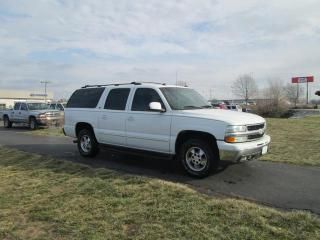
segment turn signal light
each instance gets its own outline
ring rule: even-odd
[[[230,137],[225,137],[225,141],[229,143],[235,143],[236,141],[236,137],[234,137],[228,136]]]

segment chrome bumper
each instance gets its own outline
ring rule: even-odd
[[[234,143],[236,144],[227,143],[223,141],[219,141],[217,142],[219,150],[220,160],[227,160],[237,162],[246,161],[256,159],[260,157],[267,152],[263,152],[268,148],[268,146],[271,140],[270,136],[266,135],[260,139],[255,141],[242,143]]]

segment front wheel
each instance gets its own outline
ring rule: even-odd
[[[202,178],[208,176],[213,169],[217,168],[219,163],[219,159],[216,147],[203,140],[199,139],[190,139],[185,142],[181,146],[179,154],[179,158],[185,171],[190,175],[194,177]]]
[[[92,157],[96,156],[99,150],[98,144],[93,132],[90,130],[84,129],[80,131],[78,135],[78,149],[81,155],[85,157]]]
[[[8,116],[5,116],[3,120],[4,122],[4,127],[7,128],[11,128],[12,127],[12,123],[9,119]]]
[[[36,120],[33,116],[31,119],[30,117],[29,126],[31,130],[36,130],[38,127],[38,125]]]

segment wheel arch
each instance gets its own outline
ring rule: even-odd
[[[92,131],[92,132],[94,135],[95,136],[94,128],[93,127],[90,123],[84,122],[78,122],[75,127],[75,133],[77,137],[79,133],[79,132],[84,129],[88,129],[88,130]]]
[[[29,123],[33,117],[36,121],[36,116],[32,115],[31,115],[28,117]]]
[[[184,130],[180,132],[179,133],[176,139],[175,146],[175,153],[177,154],[182,143],[190,139],[199,139],[204,140],[210,144],[215,149],[216,153],[220,160],[218,145],[217,144],[217,140],[215,136],[207,132],[202,131],[190,130]]]

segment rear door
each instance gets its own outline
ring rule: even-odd
[[[126,146],[126,130],[125,126],[126,122],[127,114],[126,108],[128,99],[131,89],[129,88],[114,88],[109,90],[103,109],[101,109],[98,123],[99,127],[99,142],[106,144],[113,145],[122,146]]]
[[[170,135],[171,121],[172,117],[170,113],[166,112],[154,112],[150,111],[149,104],[152,102],[160,102],[164,110],[165,108],[163,101],[159,94],[155,89],[151,88],[145,88],[141,87],[136,89],[134,95],[131,108],[128,114],[126,122],[127,128],[127,143],[128,147],[152,151],[165,153],[169,153],[170,147]]]

